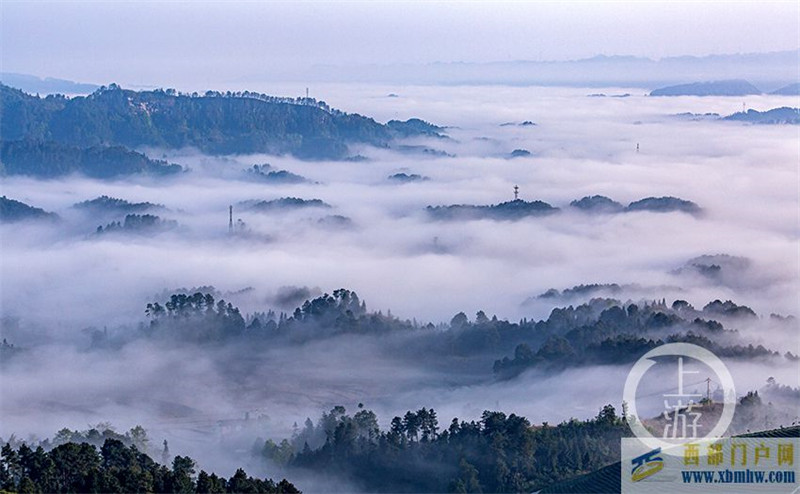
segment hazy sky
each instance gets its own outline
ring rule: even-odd
[[[415,63],[465,61],[558,60],[617,54],[655,57],[786,50],[800,47],[800,2],[504,2],[60,2],[2,0],[1,7],[2,70],[100,83],[115,81],[125,84],[178,84],[189,81],[214,83],[251,78],[257,73],[287,73],[319,64]]]

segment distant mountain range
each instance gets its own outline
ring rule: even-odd
[[[651,91],[649,96],[739,96],[763,94],[762,91],[746,80],[738,79],[704,82],[697,82],[664,87]],[[781,87],[769,93],[772,95],[783,95],[787,96],[800,95],[800,83],[794,83]]]
[[[32,94],[54,94],[58,93],[68,95],[75,95],[88,94],[97,90],[100,86],[94,84],[80,83],[68,80],[49,77],[43,78],[31,75],[5,72],[0,72],[0,82],[6,85],[17,88]]]
[[[794,95],[798,92],[775,92],[788,84],[797,87],[800,70],[800,49],[780,52],[667,57],[656,60],[650,58],[620,55],[600,55],[585,59],[558,61],[536,61],[524,60],[493,62],[440,62],[425,64],[320,65],[303,70],[256,72],[238,81],[242,84],[276,81],[387,83],[433,85],[483,85],[488,84],[590,87],[636,87],[649,89],[698,81],[744,79],[769,93]],[[98,85],[53,78],[3,72],[0,76],[0,82],[33,94],[49,94],[60,93],[69,95],[88,94],[98,89]],[[399,97],[398,93],[390,93],[386,97]]]
[[[800,95],[800,83],[795,83],[779,88],[769,94],[775,95]]]
[[[52,95],[45,98],[36,97],[0,84],[0,133],[6,141],[27,140],[81,147],[108,146],[178,148],[193,147],[210,154],[259,153],[290,154],[303,159],[342,159],[348,156],[348,145],[361,144],[387,148],[395,139],[416,135],[435,136],[437,127],[415,119],[383,125],[370,118],[331,109],[327,104],[308,98],[280,98],[249,92],[231,93],[179,94],[173,90],[137,91],[125,90],[114,84],[101,88],[86,97],[66,98]]]
[[[441,85],[480,85],[489,84],[594,87],[637,87],[650,89],[693,81],[745,79],[765,90],[770,91],[797,81],[800,70],[800,49],[781,52],[668,57],[657,60],[642,57],[601,55],[585,59],[566,61],[514,61],[473,63],[461,62],[418,64],[399,64],[344,66],[323,65],[314,67],[302,73],[294,74],[296,80],[328,82],[369,82]],[[274,73],[254,73],[249,79],[254,81],[279,80],[286,75]]]
[[[739,121],[757,124],[765,124],[780,125],[791,124],[795,125],[800,124],[800,108],[780,107],[764,111],[759,111],[750,109],[745,112],[739,112],[723,117],[716,113],[681,113],[673,116],[692,121]]]

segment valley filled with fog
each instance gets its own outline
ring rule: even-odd
[[[697,318],[721,322],[726,333],[710,339],[725,348],[762,345],[770,355],[727,349],[738,394],[763,388],[770,376],[783,386],[800,387],[797,369],[800,347],[795,316],[800,315],[800,199],[796,125],[754,125],[715,119],[741,111],[799,106],[797,96],[755,95],[744,97],[650,97],[640,88],[576,88],[323,84],[311,88],[312,96],[346,112],[370,116],[380,123],[418,118],[440,128],[436,133],[411,135],[390,146],[349,145],[350,159],[305,161],[286,155],[247,154],[209,155],[195,149],[137,148],[137,152],[184,167],[180,173],[96,179],[75,175],[50,180],[12,174],[2,178],[2,195],[57,214],[59,218],[1,223],[2,337],[14,348],[0,368],[0,437],[47,438],[63,427],[80,430],[108,421],[121,432],[139,424],[146,429],[155,455],[166,438],[172,454],[191,454],[200,465],[230,475],[240,464],[259,474],[274,475],[277,467],[250,454],[255,438],[279,440],[292,436],[293,427],[340,404],[355,411],[359,403],[376,412],[381,426],[410,409],[435,408],[442,425],[453,419],[477,420],[485,409],[524,415],[534,424],[595,417],[606,403],[619,408],[630,361],[586,356],[583,364],[509,365],[519,341],[501,332],[496,347],[455,343],[461,328],[497,320],[525,326],[548,318],[553,310],[604,299],[591,309],[595,321],[607,306],[662,307],[681,321],[649,336],[665,339]],[[151,336],[157,317],[145,313],[148,303],[166,304],[172,294],[208,293],[237,307],[246,325],[291,317],[308,301],[342,288],[356,293],[365,304],[364,314],[389,329],[318,334],[309,325],[301,335],[228,342]],[[521,201],[543,201],[557,210],[508,218],[472,208],[467,216],[434,214],[438,205],[498,205],[515,200],[515,185]],[[104,196],[144,205],[138,212],[159,216],[154,228],[126,228],[124,209],[79,204]],[[635,208],[631,202],[664,197],[690,201],[692,208]],[[599,194],[620,204],[610,210],[580,208],[570,203]],[[749,307],[755,315],[716,314],[713,300]],[[246,88],[282,96],[305,90],[284,84]],[[532,332],[527,341],[534,353],[544,343]]]

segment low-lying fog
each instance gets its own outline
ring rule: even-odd
[[[302,300],[281,304],[275,296],[286,286],[309,287],[313,295],[343,287],[356,291],[369,307],[423,323],[445,323],[461,310],[472,319],[478,310],[509,320],[545,318],[561,302],[534,298],[550,288],[563,289],[586,283],[636,284],[617,299],[684,299],[699,308],[715,298],[747,305],[765,319],[772,313],[800,315],[799,207],[797,127],[776,125],[755,126],[676,116],[684,112],[729,114],[742,110],[742,98],[645,98],[640,90],[483,87],[403,87],[330,85],[314,89],[332,106],[385,120],[418,117],[444,127],[449,139],[429,139],[408,143],[450,153],[442,157],[418,150],[351,149],[368,160],[348,162],[304,162],[288,157],[260,156],[208,157],[192,151],[143,150],[149,155],[186,166],[191,171],[169,179],[137,178],[107,182],[78,178],[44,181],[15,177],[2,178],[3,195],[60,214],[62,222],[2,224],[2,336],[29,353],[0,370],[0,436],[49,436],[62,427],[78,428],[108,420],[122,430],[141,423],[156,444],[167,437],[172,454],[187,453],[222,472],[244,463],[246,456],[216,455],[206,446],[220,442],[220,420],[269,416],[253,426],[253,436],[285,438],[293,425],[341,403],[352,410],[359,401],[377,412],[384,427],[394,415],[423,406],[436,408],[444,425],[454,416],[471,420],[488,408],[526,415],[534,422],[593,417],[606,402],[619,407],[627,367],[580,369],[548,377],[529,372],[509,382],[493,382],[490,367],[457,377],[409,367],[376,349],[379,343],[367,337],[343,337],[254,355],[249,374],[231,381],[225,354],[137,341],[111,353],[88,352],[88,327],[135,331],[148,302],[162,302],[173,289],[213,286],[246,313],[273,309],[290,313]],[[103,195],[167,207],[153,214],[179,222],[179,228],[153,236],[93,233],[111,219],[87,217],[71,205]],[[426,205],[494,204],[514,199],[515,184],[522,200],[542,200],[563,210],[556,214],[513,221],[436,221],[427,216]],[[597,193],[625,204],[647,197],[674,196],[698,203],[703,214],[637,212],[587,215],[569,207],[570,201]],[[750,267],[723,283],[677,271],[690,259],[706,254],[727,254],[750,259]],[[734,369],[738,390],[758,389],[769,375],[790,386],[800,385],[795,366]],[[277,212],[252,212],[239,202],[283,198],[320,199],[332,207]],[[309,183],[282,185],[252,181],[243,170],[263,163],[306,177]],[[798,105],[797,98],[751,95],[743,103],[757,110]],[[765,330],[753,338],[800,355],[800,336],[773,335]],[[430,180],[399,184],[386,178],[399,172],[422,175]],[[228,233],[228,205],[246,225]],[[250,87],[261,92],[292,94],[296,87]],[[597,92],[632,95],[624,98],[586,96]],[[527,149],[532,155],[508,159],[514,149]]]

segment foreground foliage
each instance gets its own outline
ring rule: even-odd
[[[175,456],[171,469],[157,463],[134,445],[127,446],[119,439],[106,439],[99,451],[93,444],[85,443],[67,442],[47,451],[40,446],[34,449],[24,444],[15,449],[7,442],[2,449],[0,460],[0,491],[27,493],[73,493],[123,493],[142,492],[165,493],[240,493],[290,494],[301,492],[285,479],[277,483],[270,479],[252,478],[239,468],[229,480],[201,470],[195,479],[195,462],[189,457]]]
[[[393,419],[388,430],[379,429],[375,413],[362,408],[351,416],[339,405],[323,415],[316,426],[309,420],[292,438],[277,444],[268,439],[259,453],[264,457],[292,469],[302,469],[343,476],[350,482],[368,492],[529,492],[545,485],[599,468],[618,459],[620,439],[629,429],[612,405],[606,405],[594,419],[584,421],[572,420],[553,426],[545,424],[533,428],[526,417],[494,411],[485,411],[480,420],[467,422],[454,419],[446,429],[440,430],[435,410],[423,408]]]

